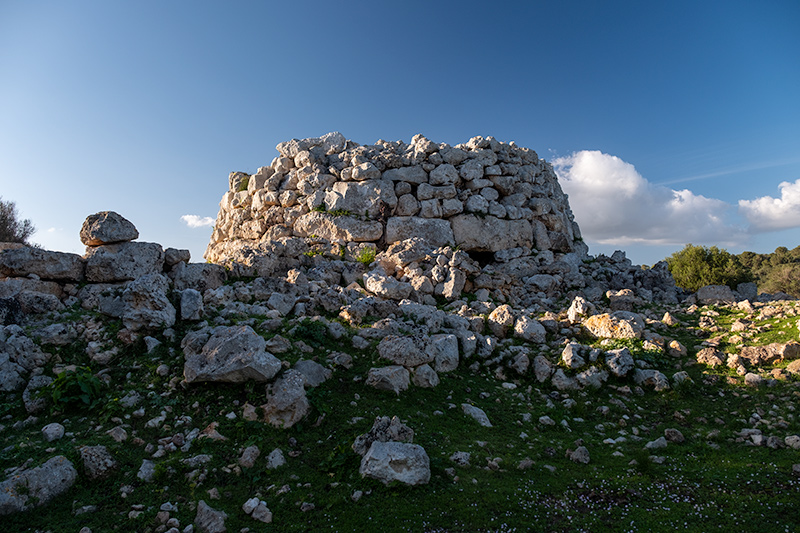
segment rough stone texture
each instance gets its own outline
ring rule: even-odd
[[[331,370],[316,362],[311,360],[300,360],[294,365],[294,369],[301,373],[305,379],[305,385],[308,387],[317,387],[329,379],[333,375]]]
[[[105,446],[101,445],[95,446],[84,446],[80,448],[80,455],[83,462],[84,470],[88,479],[92,480],[103,479],[109,476],[113,470],[117,468],[117,463]]]
[[[400,442],[413,443],[414,431],[395,416],[390,419],[387,415],[382,417],[376,417],[372,427],[369,432],[358,436],[355,440],[352,446],[353,451],[363,457],[370,448],[373,442]]]
[[[416,386],[424,388],[435,388],[440,382],[439,377],[435,370],[427,363],[415,368],[412,379],[412,383]]]
[[[427,345],[426,352],[433,356],[434,370],[438,373],[443,373],[453,371],[458,367],[459,361],[459,357],[458,338],[452,334],[437,334],[430,337]]]
[[[43,280],[56,280],[64,282],[79,282],[84,279],[85,265],[84,259],[76,254],[43,250],[38,248],[22,247],[23,248],[0,251],[0,276],[23,277],[34,275]]]
[[[634,360],[632,355],[627,348],[620,348],[622,349],[611,350],[606,353],[605,360],[606,364],[613,375],[617,377],[622,377],[628,374],[634,367]]]
[[[217,510],[207,505],[203,499],[198,502],[197,513],[194,522],[194,524],[201,533],[223,533],[227,530],[225,526],[225,521],[228,516],[224,511]]]
[[[15,474],[0,484],[0,515],[5,515],[26,510],[49,503],[52,499],[70,489],[77,479],[77,472],[71,462],[63,456],[57,456],[50,459],[38,467]]]
[[[305,379],[301,373],[295,370],[288,370],[268,388],[268,402],[262,406],[265,421],[274,426],[286,428],[293,426],[307,415],[310,409],[310,405],[306,396],[304,387]]]
[[[266,341],[249,326],[222,326],[217,328],[199,353],[193,353],[190,348],[184,367],[184,376],[187,382],[212,381],[235,383],[241,383],[249,380],[266,382],[275,377],[281,367],[280,361],[273,355],[265,351]]]
[[[425,342],[423,338],[415,336],[406,336],[390,335],[381,340],[377,347],[380,357],[388,360],[398,365],[409,367],[415,367],[424,364],[433,362],[435,357],[435,352],[425,350]]]
[[[698,304],[703,305],[713,305],[736,302],[737,299],[732,291],[728,286],[722,285],[708,285],[697,290],[696,297]]]
[[[704,364],[712,367],[723,366],[726,362],[726,357],[724,353],[714,348],[709,347],[703,349],[698,352],[696,358],[698,363]]]
[[[533,318],[526,316],[521,316],[514,325],[514,337],[520,338],[530,343],[541,344],[546,341],[546,331],[539,321]]]
[[[395,481],[408,485],[414,485],[427,484],[430,479],[430,460],[424,449],[419,445],[400,442],[386,442],[374,441],[362,460],[359,471],[362,477],[370,477],[386,484]]]
[[[138,231],[132,223],[117,213],[112,211],[103,211],[87,217],[82,226],[80,232],[80,239],[83,244],[89,246],[96,246],[131,241],[137,239],[139,235]]]
[[[204,314],[204,307],[202,294],[198,290],[187,288],[182,291],[180,297],[180,315],[182,320],[196,321],[201,319]]]
[[[173,281],[175,290],[180,291],[190,288],[198,291],[202,293],[209,289],[215,289],[223,285],[227,277],[224,267],[219,265],[203,263],[196,263],[188,264],[183,262],[179,262],[174,266],[169,275]]]
[[[410,143],[380,141],[371,147],[348,141],[330,145],[324,153],[319,138],[295,139],[277,146],[282,155],[253,175],[231,172],[205,258],[216,263],[239,261],[255,252],[263,258],[250,260],[265,264],[256,268],[261,271],[279,266],[280,258],[262,259],[279,243],[290,237],[323,239],[332,242],[375,242],[380,248],[413,237],[422,237],[434,246],[459,245],[463,250],[492,252],[519,247],[566,253],[585,253],[585,247],[576,240],[581,236],[552,167],[531,150],[480,136],[455,147],[434,143],[418,135]],[[239,191],[245,179],[248,187]]]
[[[644,321],[641,316],[635,313],[623,311],[617,311],[610,314],[593,315],[583,322],[583,326],[594,336],[598,338],[612,338],[616,339],[641,338],[644,328]]]
[[[465,403],[461,405],[463,413],[469,416],[476,420],[481,426],[488,427],[493,427],[485,412],[481,409],[475,406]]]
[[[397,394],[408,389],[410,381],[410,375],[407,369],[398,365],[390,365],[390,366],[378,368],[371,368],[368,373],[365,383],[377,389],[391,391]]]
[[[176,317],[176,311],[167,297],[169,286],[168,280],[160,274],[147,274],[128,284],[121,296],[122,308],[122,320],[125,327],[133,331],[144,329],[154,330],[172,327],[175,323]]]
[[[800,358],[800,344],[796,342],[785,343],[787,344],[773,343],[766,346],[746,346],[741,349],[739,356],[747,361],[752,366],[757,366],[767,364],[771,365],[784,360],[794,360]]]
[[[451,222],[455,242],[463,249],[473,251],[487,251],[496,252],[501,250],[519,247],[533,247],[533,239],[532,226],[528,220],[503,220],[493,216],[489,216],[482,218],[472,215],[463,214],[452,218]]]
[[[405,240],[414,237],[421,238],[435,247],[444,246],[455,243],[455,239],[449,221],[433,218],[407,217],[391,217],[386,224],[386,243],[392,243]]]
[[[114,244],[88,248],[86,256],[86,280],[93,283],[101,283],[134,280],[144,275],[161,273],[164,265],[164,253],[162,248],[159,244],[142,242],[125,242],[127,243]]]

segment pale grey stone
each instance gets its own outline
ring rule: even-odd
[[[187,288],[182,291],[180,297],[180,314],[182,320],[196,321],[200,320],[204,314],[203,296],[198,290]]]
[[[494,252],[504,249],[519,247],[531,248],[533,237],[531,223],[526,220],[502,220],[492,216],[481,218],[472,215],[462,214],[449,219],[456,242],[462,249],[469,251],[489,251]]]
[[[329,379],[333,375],[331,370],[312,360],[298,360],[295,364],[293,368],[302,374],[305,379],[306,386],[311,387],[317,387]]]
[[[380,416],[375,418],[373,425],[369,432],[358,436],[353,443],[352,448],[354,452],[363,457],[371,447],[374,442],[400,442],[413,443],[414,431],[406,425],[397,417]]]
[[[18,249],[8,249],[0,251],[0,277],[6,276],[11,277],[24,277],[33,275],[43,280],[55,280],[65,282],[79,282],[84,279],[85,261],[80,255],[68,253],[51,251],[26,246]]]
[[[366,385],[371,386],[377,389],[391,391],[399,395],[400,392],[408,389],[410,381],[410,375],[407,369],[398,365],[390,365],[390,366],[378,368],[371,368],[368,373],[366,381]]]
[[[266,468],[269,470],[273,470],[278,468],[286,464],[286,460],[281,449],[276,447],[267,457],[267,463]]]
[[[483,410],[475,406],[466,403],[462,403],[461,406],[463,412],[467,415],[471,417],[478,422],[480,426],[487,427],[493,427],[486,414]]]
[[[80,455],[82,460],[85,473],[88,479],[93,480],[108,478],[112,471],[117,468],[118,464],[106,447],[102,445],[96,446],[82,446],[80,449]]]
[[[430,461],[424,449],[419,445],[400,442],[383,442],[375,441],[362,459],[359,471],[362,477],[370,477],[386,484],[395,481],[408,485],[414,485],[427,484],[430,479]]]
[[[605,358],[605,362],[612,374],[617,377],[622,377],[628,374],[634,367],[634,360],[632,355],[627,348],[620,348],[622,349],[611,350],[606,353]]]
[[[46,425],[42,429],[42,433],[43,437],[46,442],[51,442],[56,440],[60,440],[64,436],[65,430],[64,426],[59,423],[54,422]]]
[[[162,273],[164,263],[164,252],[159,244],[142,242],[127,242],[87,248],[86,259],[86,280],[93,283],[101,283],[134,280],[145,275]]]
[[[112,211],[104,211],[88,216],[82,226],[80,232],[80,239],[83,244],[89,246],[96,246],[136,240],[139,236],[138,231],[132,223],[117,213]]]
[[[287,428],[291,427],[304,418],[310,410],[310,404],[306,396],[304,387],[305,379],[301,373],[290,369],[268,387],[268,403],[262,406],[265,420],[273,426]]]
[[[227,530],[225,526],[225,521],[228,516],[224,511],[217,510],[207,505],[203,499],[198,502],[197,513],[194,522],[194,524],[201,533],[223,533]]]
[[[415,165],[413,166],[403,167],[395,169],[391,169],[384,171],[382,178],[386,180],[396,181],[400,181],[417,184],[427,183],[428,179],[428,174],[420,165]]]
[[[441,373],[453,371],[458,367],[459,359],[459,355],[458,338],[452,334],[437,334],[430,336],[426,350],[428,354],[433,356],[434,369],[437,373]]]
[[[167,296],[169,285],[167,279],[159,274],[147,274],[128,284],[122,294],[121,299],[123,305],[122,312],[122,320],[125,327],[134,331],[142,329],[163,329],[171,327],[175,324],[176,312]]]
[[[0,484],[0,516],[28,510],[34,507],[45,505],[54,498],[70,489],[74,484],[77,478],[77,472],[71,462],[65,456],[55,456],[44,463],[40,466],[14,474]]]
[[[424,388],[432,388],[437,386],[440,382],[438,375],[434,369],[428,364],[424,364],[417,367],[414,371],[412,381],[416,386]]]
[[[426,350],[424,338],[414,336],[408,336],[388,335],[381,340],[377,348],[379,356],[396,364],[408,367],[414,367],[435,361],[435,352]]]
[[[430,172],[429,179],[429,183],[432,185],[447,185],[456,183],[459,178],[459,174],[455,167],[447,162],[438,166]]]
[[[435,219],[429,219],[418,217],[402,217],[396,216],[388,219],[386,226],[386,242],[389,244],[409,239],[415,237],[423,239],[430,245],[434,247],[446,246],[454,243],[455,241],[452,228],[447,220]]]
[[[275,356],[265,351],[266,341],[249,326],[216,327],[213,334],[205,344],[200,353],[187,355],[184,371],[186,382],[211,381],[239,383],[250,380],[266,382],[272,379],[281,368],[281,363]]]

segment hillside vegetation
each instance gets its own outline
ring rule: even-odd
[[[709,247],[687,244],[683,249],[671,255],[666,260],[678,286],[691,291],[695,291],[705,285],[726,285],[735,290],[738,283],[755,282],[760,292],[772,293],[783,292],[794,297],[800,297],[800,245],[791,250],[783,246],[768,254],[758,254],[748,251],[736,255],[715,246]]]

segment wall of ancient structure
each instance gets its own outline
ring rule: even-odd
[[[550,164],[539,158],[534,150],[480,136],[455,146],[433,142],[418,134],[410,143],[379,141],[373,145],[360,145],[335,132],[319,137],[285,142],[277,145],[278,157],[252,175],[239,172],[231,173],[205,258],[211,262],[244,261],[243,255],[263,253],[276,256],[275,247],[286,246],[294,237],[320,239],[340,244],[371,243],[379,250],[412,237],[422,237],[434,247],[450,245],[470,253],[483,253],[484,259],[493,253],[520,250],[521,255],[545,251],[561,254],[575,252],[584,257],[587,251],[565,195]]]

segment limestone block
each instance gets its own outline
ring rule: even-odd
[[[383,203],[392,209],[396,206],[397,200],[392,182],[388,180],[369,180],[361,182],[336,182],[326,194],[324,202],[328,211],[345,211],[355,215],[362,215],[373,218],[381,214]]]
[[[205,344],[200,353],[187,355],[184,370],[184,376],[187,382],[211,381],[235,383],[239,383],[251,380],[264,382],[272,379],[281,368],[281,363],[275,356],[265,351],[266,341],[249,326],[224,326],[215,329],[213,334]]]
[[[84,259],[77,254],[49,251],[41,249],[28,247],[0,251],[0,276],[17,277],[25,277],[32,274],[43,280],[54,280],[72,282],[79,282],[84,279],[85,263]]]
[[[428,183],[428,174],[420,165],[415,165],[393,169],[385,170],[382,176],[383,180],[399,181],[417,184]]]
[[[397,481],[407,485],[414,485],[427,484],[430,479],[430,460],[424,449],[420,445],[397,442],[383,442],[375,441],[371,446],[369,450],[362,459],[359,471],[362,477],[369,477],[387,484]]]
[[[392,243],[416,237],[422,238],[434,247],[446,246],[455,243],[453,231],[450,224],[447,220],[435,219],[427,219],[419,217],[392,217],[388,219],[386,226],[386,243]]]
[[[369,242],[378,240],[383,234],[383,226],[379,221],[363,220],[350,216],[343,215],[337,216],[327,213],[312,211],[299,217],[296,221],[294,227],[294,235],[301,237],[307,237],[313,235],[334,242]]]
[[[88,247],[86,257],[86,280],[93,283],[100,283],[133,280],[144,275],[162,272],[164,263],[164,253],[162,247],[156,243],[134,242]]]
[[[520,247],[531,248],[533,236],[531,224],[526,220],[504,220],[491,216],[480,218],[473,215],[462,214],[451,218],[450,220],[456,244],[466,251],[489,251],[494,252],[505,249]]]
[[[137,239],[139,235],[138,231],[132,223],[117,213],[112,211],[104,211],[89,216],[84,222],[80,231],[80,238],[82,243],[88,246],[96,246],[131,241]]]

